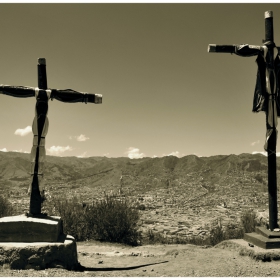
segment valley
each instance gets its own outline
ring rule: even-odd
[[[84,158],[47,156],[45,166],[45,192],[47,200],[43,205],[43,212],[51,202],[53,197],[64,199],[75,197],[84,204],[88,204],[97,199],[102,199],[105,194],[110,195],[114,194],[120,199],[128,199],[139,209],[141,216],[140,228],[144,232],[148,230],[161,233],[169,238],[198,236],[204,239],[209,233],[209,227],[213,221],[219,219],[223,225],[232,224],[233,226],[238,222],[241,212],[247,209],[252,209],[257,211],[260,217],[268,218],[267,169],[267,158],[260,154],[242,154],[240,155],[223,155],[208,157],[199,157],[191,155],[180,158],[170,156],[159,158],[143,158],[139,159],[98,157]],[[28,173],[30,164],[28,154],[0,152],[0,184],[1,192],[6,195],[13,204],[16,214],[28,213],[29,201],[27,191],[30,180]]]

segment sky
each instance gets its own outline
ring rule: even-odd
[[[0,3],[1,42],[0,47],[0,84],[16,86],[28,86],[37,87],[37,58],[46,58],[48,87],[56,89],[71,89],[83,92],[103,94],[103,104],[64,103],[56,100],[49,101],[49,129],[46,138],[47,155],[86,157],[98,156],[135,158],[173,155],[180,157],[192,154],[205,156],[263,152],[266,130],[264,113],[252,113],[253,96],[257,72],[256,57],[240,57],[233,54],[207,53],[208,44],[243,44],[261,45],[265,35],[264,12],[272,9],[274,17],[274,41],[280,45],[280,4],[178,3],[82,3],[10,4]],[[0,94],[0,150],[30,153],[33,139],[31,127],[35,113],[35,98],[16,98]]]

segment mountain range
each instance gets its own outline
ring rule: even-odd
[[[46,156],[44,175],[46,185],[61,184],[75,185],[81,183],[91,187],[101,186],[106,190],[115,190],[130,185],[130,191],[138,193],[144,192],[148,189],[164,187],[176,181],[185,182],[189,182],[190,178],[210,187],[215,184],[225,184],[230,176],[240,177],[246,175],[261,185],[265,185],[267,181],[267,157],[261,154],[246,154],[232,155],[221,155],[206,157],[198,157],[195,155],[189,155],[184,157],[178,158],[174,156],[167,156],[159,158],[150,158],[146,157],[139,159],[132,159],[125,157],[116,158],[98,157],[81,158],[73,157],[64,157]],[[30,155],[25,153],[11,152],[0,152],[0,188],[3,189],[18,187],[28,188],[30,181],[29,168],[30,170]],[[277,172],[280,170],[280,159],[277,158],[278,167]]]

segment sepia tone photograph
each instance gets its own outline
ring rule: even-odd
[[[277,148],[278,120],[280,113],[280,3],[148,2],[111,2],[0,3],[0,28],[1,32],[0,61],[0,277],[280,277],[280,222],[278,217],[280,172],[280,152]]]

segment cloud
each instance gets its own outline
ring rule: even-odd
[[[172,152],[166,155],[167,154],[162,154],[162,157],[169,156],[175,156],[179,158],[179,157],[183,157],[184,155],[185,154],[180,155],[180,152],[176,151],[174,152]]]
[[[51,146],[48,150],[47,148],[48,154],[53,155],[59,155],[67,151],[71,151],[74,149],[68,145],[69,146]]]
[[[130,147],[129,147],[127,151],[124,153],[127,154],[130,159],[138,158],[142,158],[146,155],[144,153],[140,153],[140,150],[138,148]]]
[[[102,155],[105,157],[109,157],[109,153],[106,153]]]
[[[22,129],[17,129],[14,134],[17,135],[21,136],[25,136],[30,133],[32,132],[32,130],[31,126],[27,126],[26,128]]]
[[[77,141],[85,141],[91,138],[84,136],[86,135],[81,134],[81,135],[77,137]]]
[[[0,150],[0,151],[4,152],[8,152],[9,151],[5,148],[1,149]]]
[[[88,154],[86,150],[85,152],[78,156],[76,157],[81,158],[88,157],[88,155],[86,154]]]
[[[267,152],[263,151],[264,152],[257,151],[253,151],[252,154],[261,154],[265,156],[267,156]],[[280,157],[280,152],[276,153],[276,156],[279,157]]]
[[[21,149],[19,150],[12,150],[12,152],[26,153],[28,153],[30,152],[24,151]]]
[[[169,156],[173,156],[180,157],[180,153],[177,151],[173,152],[171,152],[171,153],[167,155]]]
[[[256,141],[251,143],[250,145],[253,146],[260,143],[260,140],[258,140]]]
[[[69,136],[69,139],[72,140],[74,138],[78,141],[81,142],[89,140],[91,138],[84,136],[86,135],[82,134],[78,136],[75,136],[71,137],[73,136]]]
[[[264,152],[257,151],[253,151],[252,154],[264,154],[262,155],[267,156],[267,152],[263,151]]]

